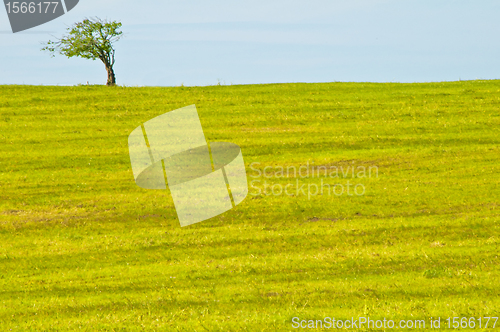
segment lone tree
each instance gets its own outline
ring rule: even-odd
[[[67,29],[68,34],[55,41],[48,41],[42,50],[51,52],[53,57],[57,53],[69,57],[79,57],[94,60],[99,59],[104,63],[107,73],[107,85],[111,86],[116,84],[115,74],[113,68],[115,61],[115,50],[112,45],[122,37],[122,32],[118,29],[123,25],[120,22],[103,20],[98,18],[84,20],[75,24]]]

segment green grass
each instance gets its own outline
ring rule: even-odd
[[[500,316],[500,270],[500,81],[468,81],[443,83],[403,84],[346,83],[154,88],[84,86],[68,87],[0,86],[0,331],[23,330],[292,331],[292,317],[307,319],[366,317],[373,319],[426,319],[454,317]],[[264,193],[263,182],[254,182],[247,198],[235,208],[219,216],[181,229],[169,191],[145,190],[135,186],[128,154],[127,137],[134,128],[155,116],[195,103],[208,141],[229,141],[241,146],[249,181],[266,180],[269,185]],[[322,165],[341,167],[378,166],[378,176],[325,178],[325,183],[347,185],[347,181],[365,186],[365,195],[272,195],[269,191],[288,184],[319,185],[322,177],[276,177],[279,167],[302,166],[313,170]],[[253,178],[266,167],[272,178]]]

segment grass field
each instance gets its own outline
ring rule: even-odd
[[[441,317],[442,330],[448,317],[500,317],[500,81],[466,81],[445,83],[401,84],[343,83],[153,88],[86,86],[64,87],[0,86],[0,331],[82,330],[133,331],[292,331],[292,319],[314,320],[326,317],[417,320]],[[208,141],[229,141],[241,146],[250,186],[248,197],[239,206],[217,217],[181,229],[169,191],[145,190],[134,185],[126,138],[135,127],[159,114],[195,103]],[[347,182],[364,187],[363,194],[311,194],[323,179],[324,184],[348,186]],[[316,173],[324,167],[341,169],[371,167],[378,172],[364,177],[348,173],[326,178]],[[279,176],[280,168],[301,167],[310,176]],[[291,194],[279,193],[288,183]],[[298,185],[308,189],[303,193],[294,189]]]

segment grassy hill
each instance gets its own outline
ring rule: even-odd
[[[68,87],[0,86],[0,331],[36,330],[294,331],[292,318],[307,319],[366,317],[391,320],[426,320],[441,318],[442,329],[448,317],[476,317],[482,317],[499,316],[500,292],[500,81],[467,81],[442,83],[402,84],[345,83],[153,88],[85,86]],[[241,146],[250,186],[249,195],[240,205],[224,214],[191,226],[180,228],[169,191],[145,190],[134,185],[126,139],[134,128],[157,115],[195,103],[208,141],[229,141]],[[302,170],[301,174],[286,173],[286,169]],[[361,169],[374,171],[362,176]]]

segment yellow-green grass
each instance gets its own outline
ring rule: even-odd
[[[500,317],[500,245],[500,81],[469,81],[461,82],[405,84],[344,83],[152,88],[85,86],[68,87],[0,86],[0,331],[21,330],[291,331],[293,317],[304,319],[367,317],[374,319],[425,319],[428,327],[430,317],[453,317]],[[229,141],[241,146],[251,187],[247,198],[238,206],[222,215],[181,229],[169,191],[147,190],[135,186],[128,153],[127,137],[134,128],[155,116],[195,103],[208,141]],[[307,187],[320,186],[322,180],[330,185],[363,184],[364,195],[307,195]],[[311,173],[323,167],[377,167],[371,177],[344,175],[332,178]],[[279,177],[280,166],[309,169],[309,177]],[[292,190],[298,182],[305,187],[305,194]],[[289,195],[274,193],[289,184]],[[266,168],[268,177],[255,177]]]

